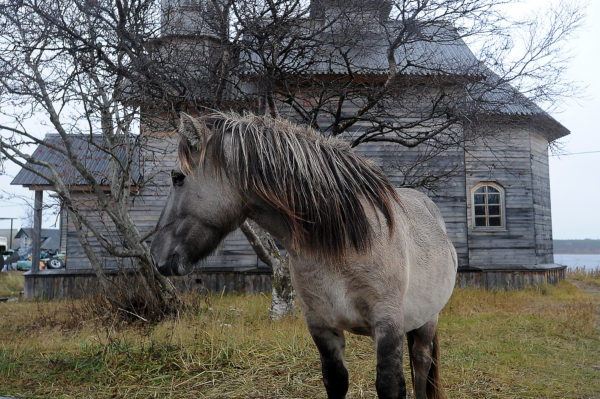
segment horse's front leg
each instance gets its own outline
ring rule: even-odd
[[[349,385],[348,378],[348,372],[345,366],[344,361],[345,340],[343,331],[341,330],[319,326],[308,326],[312,337],[320,353],[320,357],[322,365],[322,370],[323,380],[327,393],[329,399],[344,399],[348,390]]]
[[[406,386],[402,368],[403,348],[403,332],[401,326],[392,320],[386,319],[377,322],[375,326],[375,333],[374,337],[377,355],[377,365],[376,388],[379,399],[402,399],[406,398]]]

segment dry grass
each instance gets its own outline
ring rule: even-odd
[[[219,296],[199,297],[187,298],[196,304],[178,318],[165,321],[157,325],[106,326],[86,317],[79,302],[24,302],[0,304],[0,393],[20,397],[89,398],[326,398],[321,381],[319,356],[301,319],[272,322],[268,319],[269,296]],[[562,282],[558,287],[546,286],[515,292],[457,289],[440,319],[440,334],[442,350],[442,372],[450,398],[595,398],[600,394],[600,341],[594,313],[599,305],[598,299],[584,293],[568,282]],[[351,382],[349,398],[374,398],[375,362],[372,339],[347,334],[347,359]]]
[[[24,281],[23,272],[17,271],[12,271],[8,272],[0,272],[0,297],[18,297],[20,293],[24,288]]]
[[[592,285],[600,288],[600,267],[592,268],[575,267],[577,268],[568,269],[567,274],[567,278],[573,280],[579,281],[585,284]]]

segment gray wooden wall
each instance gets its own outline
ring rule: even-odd
[[[119,237],[113,225],[105,214],[100,211],[93,194],[81,192],[72,193],[72,200],[79,204],[80,213],[84,215],[92,224],[114,243],[120,242]],[[71,212],[66,212],[66,260],[65,269],[70,270],[91,269],[90,263],[80,243],[74,224],[74,218]],[[117,268],[117,262],[113,257],[109,256],[92,233],[84,228],[84,233],[87,237],[93,249],[103,266],[108,269],[112,269]]]
[[[67,249],[67,222],[68,224],[67,215],[67,210],[63,208],[60,212],[60,224],[59,222],[60,230],[60,252],[64,254],[66,253]]]
[[[553,254],[550,185],[548,149],[548,141],[533,128],[531,134],[531,161],[532,177],[533,199],[533,207],[535,215],[534,223],[536,251],[537,262],[543,264],[554,263]]]
[[[485,268],[502,266],[535,264],[535,245],[533,223],[529,135],[526,131],[508,125],[501,131],[497,131],[494,126],[479,126],[472,134],[477,136],[465,145],[467,212],[469,257],[469,266],[475,268]],[[485,181],[498,183],[504,189],[505,215],[505,228],[499,231],[489,231],[475,227],[472,215],[471,191],[476,184]]]
[[[549,142],[529,124],[512,121],[508,123],[483,125],[476,128],[481,130],[473,132],[477,137],[465,143],[466,186],[469,262],[470,268],[524,268],[539,264],[552,263],[552,238],[550,214],[550,200],[547,147]],[[486,181],[495,182],[504,188],[505,228],[500,231],[489,231],[475,227],[472,218],[471,190],[477,183]]]

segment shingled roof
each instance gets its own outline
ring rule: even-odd
[[[398,47],[395,51],[395,55],[397,71],[403,75],[424,76],[447,75],[455,75],[475,77],[483,76],[479,62],[470,50],[453,30],[449,29],[445,26],[432,26],[423,27],[415,38]],[[335,34],[329,34],[327,38],[322,38],[326,44],[322,49],[324,60],[313,65],[309,73],[348,74],[348,59],[354,73],[372,75],[385,75],[389,73],[389,64],[387,54],[390,45],[388,41],[389,35],[384,32],[393,32],[399,29],[397,21],[389,21],[384,28],[361,35],[361,38],[350,43],[347,38],[338,38],[346,43],[337,48]]]
[[[60,229],[54,229],[42,228],[40,233],[41,239],[41,249],[48,250],[58,250],[60,247]],[[33,239],[33,228],[21,228],[15,236],[14,238],[19,239],[23,236],[30,237],[28,238]]]
[[[453,25],[439,22],[409,28],[410,37],[396,49],[394,55],[398,76],[413,77],[441,77],[460,79],[466,88],[464,111],[475,110],[479,115],[528,117],[544,123],[544,129],[549,129],[548,136],[551,140],[568,134],[569,130],[529,99],[483,64],[472,52]],[[316,38],[319,43],[293,61],[294,65],[290,65],[290,71],[305,76],[346,75],[350,69],[354,75],[373,76],[390,74],[387,54],[390,38],[403,28],[400,21],[389,19],[390,3],[385,0],[354,0],[356,13],[366,13],[355,21],[365,25],[357,26],[355,35],[349,35],[354,28],[342,24],[332,25],[327,32],[320,33]],[[315,18],[324,18],[325,10],[346,9],[344,0],[312,0],[310,4],[321,9],[313,14],[305,27],[299,27],[300,30],[311,28]],[[253,67],[260,69],[262,65],[258,54],[252,54],[245,61],[249,67],[244,74],[249,78],[254,74]],[[347,13],[345,17],[350,24],[352,20]]]
[[[111,151],[102,135],[70,135],[69,140],[73,153],[98,182],[102,185],[108,184],[109,180],[110,166]],[[85,185],[89,184],[71,164],[67,157],[60,151],[65,149],[65,144],[59,134],[49,134],[31,155],[37,160],[53,165],[67,185]],[[51,186],[50,181],[28,169],[28,167],[50,177],[49,171],[45,167],[27,162],[26,166],[20,170],[11,183],[11,185],[35,186]],[[132,173],[134,181],[139,181],[141,169],[140,165],[141,159],[138,148],[134,146],[132,141],[133,154]],[[118,159],[123,163],[127,158],[127,146],[120,144],[115,148]]]

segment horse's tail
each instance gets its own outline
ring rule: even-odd
[[[446,395],[442,383],[440,375],[440,350],[438,338],[437,329],[432,343],[432,363],[429,372],[427,380],[427,399],[446,399]]]
[[[431,364],[427,377],[426,392],[427,399],[445,399],[447,398],[442,384],[439,370],[440,358],[440,351],[437,331],[437,327],[432,343]],[[410,350],[413,344],[414,338],[411,334],[407,334],[407,342],[409,350],[409,359],[412,383],[413,385],[413,391],[415,388],[414,384],[415,382],[414,362],[412,350]]]

